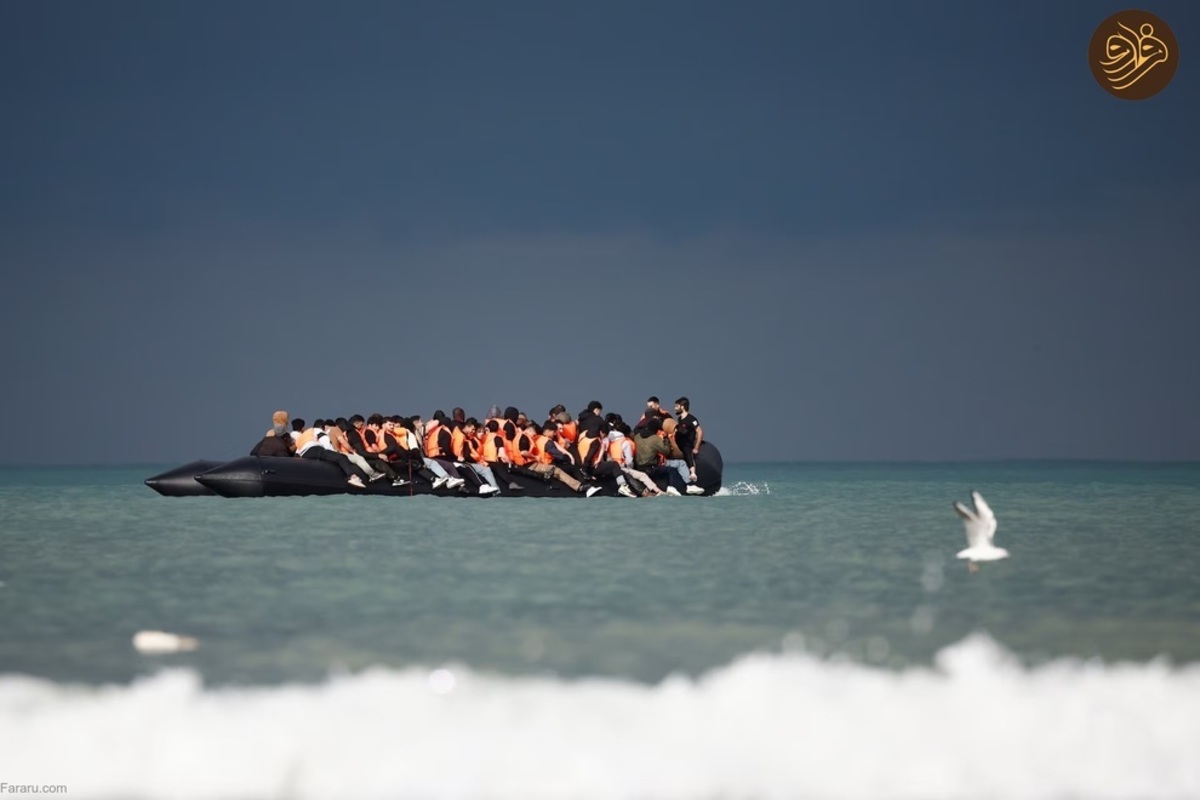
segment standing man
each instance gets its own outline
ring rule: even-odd
[[[686,488],[687,494],[703,494],[704,490],[696,484],[695,456],[699,452],[703,439],[703,432],[697,418],[690,414],[690,401],[685,395],[675,400],[675,411],[678,419],[675,432],[675,440],[687,465],[690,477]]]

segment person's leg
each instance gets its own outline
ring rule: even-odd
[[[384,474],[389,479],[394,481],[399,478],[398,474],[386,460],[378,456],[365,456],[366,460],[375,470]]]
[[[576,464],[558,463],[554,464],[561,470],[565,472],[581,482],[585,480],[585,476]]]
[[[304,457],[333,463],[349,478],[357,477],[361,482],[367,476],[359,470],[343,455],[320,447],[314,446],[305,452]]]
[[[456,481],[459,486],[465,481],[454,462],[446,459],[434,459],[443,469],[452,481]]]
[[[434,474],[438,478],[448,478],[450,477],[446,471],[434,458],[423,457],[422,462],[425,468]]]
[[[582,489],[583,484],[578,480],[557,467],[552,465],[538,465],[546,468],[545,471],[553,478],[559,481],[576,493]]]
[[[625,475],[631,478],[636,482],[641,485],[643,491],[653,494],[660,494],[661,491],[654,482],[652,478],[644,472],[630,468],[624,468]]]
[[[682,459],[667,459],[666,465],[673,468],[678,471],[684,485],[690,481],[690,471],[686,461]]]
[[[496,477],[493,472],[488,466],[476,463],[470,463],[467,465],[489,485],[495,488],[499,488]]]
[[[369,480],[374,481],[385,477],[384,473],[375,470],[367,460],[362,455],[355,453],[350,454],[345,455],[351,462],[362,470],[368,476]]]

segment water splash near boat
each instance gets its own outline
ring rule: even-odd
[[[739,481],[730,486],[723,487],[713,496],[740,496],[767,495],[771,494],[770,486],[767,482],[758,483]]]

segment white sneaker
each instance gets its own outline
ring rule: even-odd
[[[704,494],[704,489],[693,483],[687,485],[686,490],[688,495],[700,495]]]
[[[358,475],[352,475],[347,481],[349,485],[359,488],[365,488],[364,483]]]
[[[447,488],[456,489],[464,484],[464,479],[454,477],[456,478],[449,478],[446,484]]]
[[[674,496],[678,497],[683,495],[673,486],[668,486],[665,492],[667,495]]]
[[[439,489],[446,485],[449,479],[448,477],[439,477],[433,482],[432,487],[434,489]]]
[[[628,485],[624,484],[618,488],[618,493],[623,496],[628,497],[636,497],[636,496],[632,489]]]
[[[377,472],[369,476],[369,481],[374,482],[384,478],[385,474],[381,472]]]
[[[479,495],[487,495],[497,493],[499,492],[499,488],[495,486],[491,486],[490,484],[483,484],[479,489]]]
[[[590,498],[602,489],[598,486],[592,486],[586,489],[586,497]]]
[[[401,487],[407,485],[408,481],[404,479],[397,479],[391,483],[393,487]]]

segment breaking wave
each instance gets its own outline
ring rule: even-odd
[[[697,679],[674,676],[653,687],[616,680],[494,676],[451,665],[431,669],[377,670],[329,678],[321,684],[247,688],[205,688],[196,672],[174,669],[122,686],[83,687],[18,676],[0,677],[0,751],[8,783],[65,784],[71,797],[218,798],[442,797],[465,798],[723,798],[1194,797],[1200,794],[1200,668],[1158,662],[1113,665],[1067,659],[1028,669],[985,635],[976,635],[940,652],[934,667],[892,671],[799,653],[749,655]]]

